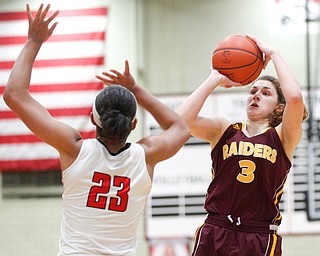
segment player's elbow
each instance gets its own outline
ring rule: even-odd
[[[181,120],[179,130],[179,135],[181,138],[181,142],[182,140],[184,145],[186,141],[190,138],[191,134],[190,128],[189,127],[186,122],[182,119]]]
[[[302,117],[302,120],[306,120],[308,118],[309,114],[309,112],[304,102],[303,97],[301,93],[296,93],[298,94],[292,95],[289,99],[288,98],[286,103],[287,107],[289,106],[293,109],[295,109],[296,113],[296,114],[301,113]]]
[[[16,110],[25,105],[25,106],[29,105],[27,103],[28,96],[30,95],[28,91],[24,91],[16,90],[12,88],[7,86],[5,90],[3,95],[3,99],[6,104],[11,110],[15,112]]]
[[[188,126],[184,126],[183,133],[183,139],[185,142],[184,143],[188,141],[191,135],[191,132]]]
[[[190,111],[186,110],[181,107],[179,107],[176,111],[177,114],[181,117],[182,117],[185,122],[189,127],[192,126],[192,125],[195,121],[196,116],[195,118],[193,115],[190,115]]]
[[[5,103],[6,103],[9,108],[10,108],[10,107],[14,102],[16,98],[15,95],[16,93],[8,87],[6,87],[6,88],[3,95],[3,99]]]
[[[287,104],[297,105],[297,106],[305,104],[303,102],[303,97],[301,92],[299,90],[298,92],[294,93],[291,95],[290,96],[287,100],[286,98]]]

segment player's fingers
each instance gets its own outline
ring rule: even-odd
[[[49,10],[50,6],[50,5],[49,3],[40,15],[40,19],[43,19],[41,20],[45,19],[46,16]]]
[[[48,25],[59,13],[59,10],[58,10],[54,12],[54,14],[49,17],[46,22],[47,22]]]
[[[271,58],[268,54],[267,56],[266,54],[265,59],[263,63],[263,69],[265,69],[266,68],[268,64],[271,59]]]
[[[101,81],[105,84],[109,84],[108,85],[113,83],[114,82],[110,80],[105,78],[106,77],[99,76],[101,75],[97,75],[94,77]]]
[[[26,4],[26,9],[29,25],[31,23],[33,19],[30,8],[29,4]]]
[[[246,34],[246,38],[247,37],[254,41],[254,42],[258,42],[257,41],[256,37],[250,34]]]
[[[127,74],[130,73],[129,63],[128,60],[125,60],[125,71],[123,71]]]
[[[41,15],[42,11],[44,5],[42,4],[41,4],[35,16],[35,19],[39,19]]]
[[[123,75],[118,71],[113,69],[112,69],[109,71],[115,74],[119,77]]]
[[[106,76],[113,80],[117,80],[118,78],[119,77],[112,74],[107,72],[106,72],[101,73],[105,76]]]
[[[58,24],[58,22],[55,22],[51,27],[49,30],[49,34],[51,37],[51,35]]]

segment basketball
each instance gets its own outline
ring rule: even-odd
[[[246,85],[252,82],[257,79],[260,74],[262,70],[263,64],[263,57],[262,53],[254,41],[247,37],[240,35],[231,35],[218,43],[213,52],[212,59],[212,67],[233,81]]]

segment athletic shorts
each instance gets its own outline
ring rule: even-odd
[[[192,256],[268,256],[282,256],[282,237],[274,232],[265,233],[260,231],[258,232],[244,231],[237,227],[234,223],[227,227],[223,225],[214,224],[210,221],[206,220],[207,221],[196,230],[195,243]]]

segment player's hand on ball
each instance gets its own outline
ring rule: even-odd
[[[237,87],[243,86],[243,84],[236,82],[235,82],[231,80],[226,76],[222,74],[216,70],[212,68],[211,67],[211,72],[210,76],[214,79],[218,79],[219,81],[219,86],[226,88]]]
[[[245,36],[247,37],[254,41],[264,55],[264,63],[263,68],[264,70],[271,59],[271,55],[277,52],[276,49],[270,46],[255,37],[255,36],[248,34]]]

